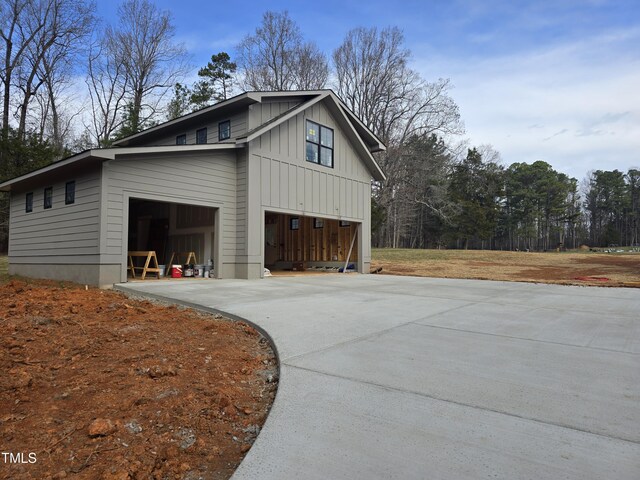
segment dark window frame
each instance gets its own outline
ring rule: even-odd
[[[207,127],[202,127],[204,128],[197,129],[196,132],[196,144],[207,144]],[[200,141],[200,136],[199,136],[203,131],[204,133],[204,141]]]
[[[299,230],[300,225],[300,221],[299,217],[292,217],[290,220],[290,230]]]
[[[306,119],[305,130],[305,159],[307,162],[328,168],[334,168],[335,130],[310,119]],[[322,130],[324,129],[330,131],[332,140],[332,146],[330,147],[322,144]],[[309,124],[315,125],[317,128],[317,137],[318,141],[309,140],[307,134],[309,130]],[[329,165],[322,164],[322,152],[323,148],[331,152],[331,164]],[[314,146],[316,150],[317,161],[309,159],[307,155],[307,147],[309,144]]]
[[[25,213],[31,213],[33,210],[33,199],[34,195],[33,192],[27,192],[25,196]]]
[[[322,229],[324,226],[324,219],[318,218],[314,218],[314,223],[313,228],[316,229]]]
[[[51,209],[53,205],[53,188],[51,185],[50,187],[46,187],[44,190],[43,201],[43,208],[46,209]],[[49,196],[47,195],[49,192]]]
[[[181,134],[176,136],[176,145],[186,145],[186,132],[185,134]]]
[[[350,227],[352,222],[344,220],[340,220],[339,225],[341,227]]]
[[[75,201],[76,183],[74,179],[73,181],[66,182],[65,187],[65,205],[70,205],[75,203]]]
[[[231,129],[230,120],[224,120],[226,121],[219,122],[218,125],[218,140],[221,141],[226,140],[231,138]],[[224,136],[223,131],[223,126],[228,127],[227,129],[226,127],[226,136]]]

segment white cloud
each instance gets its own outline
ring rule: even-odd
[[[451,93],[459,105],[471,144],[491,143],[501,153],[505,163],[545,160],[557,169],[580,179],[590,169],[626,169],[640,164],[640,96],[637,89],[640,84],[640,57],[636,48],[640,37],[640,28],[610,32],[578,41],[503,56],[478,58],[442,58],[417,61],[414,66],[428,78],[435,76],[450,77],[455,87]]]

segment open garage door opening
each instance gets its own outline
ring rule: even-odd
[[[264,259],[265,267],[273,273],[295,271],[334,272],[343,271],[346,263],[348,271],[357,271],[359,252],[358,242],[356,238],[359,227],[359,223],[324,218],[266,212],[265,217],[265,244]]]
[[[169,277],[171,273],[171,265],[179,265],[192,264],[202,268],[202,277],[206,268],[212,278],[214,276],[215,252],[215,219],[217,208],[131,198],[129,202],[127,251],[136,255],[127,255],[128,278],[134,278],[130,268],[130,261],[134,262],[136,278],[139,279],[146,273],[145,278],[158,278],[157,272],[153,271],[153,259],[150,263],[152,267],[148,273],[142,270],[146,261],[145,254],[152,252],[165,275]]]

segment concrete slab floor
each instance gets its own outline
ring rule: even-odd
[[[153,295],[215,309],[245,318],[269,332],[281,356],[281,378],[277,398],[264,428],[233,479],[334,478],[338,479],[381,478],[638,479],[640,474],[640,290],[350,274],[345,276],[279,277],[253,281],[225,280],[125,284],[119,287],[132,293]]]

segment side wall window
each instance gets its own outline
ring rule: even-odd
[[[53,187],[46,187],[44,190],[44,201],[43,205],[44,209],[48,209],[52,208]]]
[[[207,142],[207,128],[203,128],[196,131],[196,144],[206,144]]]
[[[33,192],[30,192],[26,194],[25,205],[25,213],[29,213],[33,211]]]
[[[176,145],[186,145],[186,134],[182,134],[177,136],[176,137]]]
[[[218,124],[219,134],[219,141],[225,140],[230,138],[231,136],[230,126],[230,122],[228,119],[227,121],[221,122]]]
[[[69,205],[74,203],[75,201],[75,181],[71,181],[66,183],[65,188],[65,205]]]

